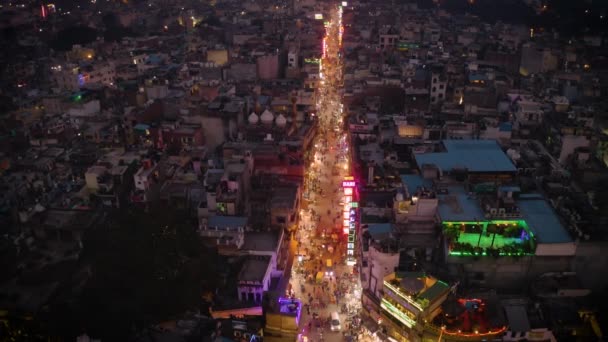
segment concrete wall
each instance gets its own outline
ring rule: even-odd
[[[208,148],[208,151],[214,151],[215,148],[220,145],[225,141],[225,132],[224,123],[221,118],[213,117],[201,117],[201,123],[206,140],[206,144]]]
[[[258,78],[263,79],[275,79],[279,78],[279,55],[268,55],[264,56],[258,57],[257,62],[257,70]]]
[[[448,256],[448,266],[451,274],[465,281],[464,284],[501,289],[526,288],[532,280],[545,273],[550,272],[559,272],[570,271],[573,257],[540,257],[536,256],[515,258],[509,257],[502,257],[498,258],[488,257],[481,257],[476,259],[472,257],[456,257]]]
[[[602,241],[585,241],[583,242],[579,242],[573,262],[573,271],[577,273],[578,278],[580,279],[583,286],[592,290],[593,291],[604,290],[608,284],[608,277],[597,276],[604,273],[608,264],[608,242]]]
[[[383,286],[383,278],[389,274],[394,272],[399,263],[399,252],[391,253],[382,253],[370,245],[368,255],[368,267],[363,269],[362,271],[365,275],[365,280],[361,282],[363,289],[367,289],[374,294],[378,298],[382,297],[379,292]]]

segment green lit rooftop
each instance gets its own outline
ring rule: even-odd
[[[443,222],[443,231],[447,241],[449,255],[454,256],[522,256],[534,254],[536,246],[535,236],[524,220],[489,220],[485,221],[449,221]]]

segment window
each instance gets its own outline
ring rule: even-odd
[[[436,87],[432,87],[432,92],[436,92]]]
[[[442,84],[440,84],[439,87],[439,89],[444,89],[444,85]]]
[[[433,78],[432,82],[435,83],[437,83],[437,78]]]
[[[277,216],[277,218],[276,219],[278,224],[285,224],[286,222],[286,217],[282,216]]]
[[[431,96],[431,102],[435,102],[436,100],[437,99],[433,96],[432,98]]]
[[[439,93],[441,94],[438,94],[438,98],[441,99],[443,98],[443,94]]]

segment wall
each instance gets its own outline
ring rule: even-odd
[[[608,264],[608,253],[605,252],[608,250],[608,242],[602,241],[585,241],[578,244],[575,257],[573,261],[573,269],[577,274],[583,286],[592,290],[592,291],[603,290],[608,286],[608,277],[599,277],[596,275],[604,273]]]
[[[279,78],[279,55],[268,55],[266,56],[262,56],[257,58],[257,72],[258,78],[263,79],[275,79]]]
[[[203,129],[204,134],[202,135],[205,137],[207,146],[209,151],[214,151],[216,147],[222,144],[225,140],[225,132],[224,123],[221,118],[213,117],[205,117],[207,116],[201,118],[201,125]]]
[[[544,257],[534,256],[514,258],[512,257],[501,257],[497,258],[489,257],[481,257],[476,259],[473,257],[460,257],[448,256],[448,266],[453,276],[461,279],[466,278],[465,286],[477,286],[500,289],[509,289],[522,288],[528,286],[530,282],[546,272],[562,272],[569,271],[571,267],[572,257]]]
[[[363,269],[362,273],[365,275],[365,280],[362,280],[362,287],[365,289],[369,289],[377,298],[381,298],[380,291],[383,286],[383,280],[385,276],[394,272],[399,263],[399,252],[391,253],[382,253],[371,245],[370,244],[368,255],[368,267]]]
[[[566,162],[568,157],[573,153],[576,148],[581,147],[589,147],[589,140],[584,136],[566,135],[562,137],[562,146],[560,154],[559,159],[560,164],[564,165]]]

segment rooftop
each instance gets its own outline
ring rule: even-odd
[[[270,265],[271,256],[256,256],[247,258],[241,269],[239,273],[238,280],[242,282],[247,282],[247,281],[263,283],[265,276]]]
[[[428,188],[432,188],[432,181],[423,178],[422,176],[413,174],[406,174],[400,176],[402,182],[406,188],[408,195],[412,196],[416,193],[418,189],[423,187]]]
[[[496,141],[492,140],[444,140],[442,143],[446,150],[445,152],[440,152],[417,154],[414,155],[417,165],[420,167],[425,164],[437,165],[443,172],[449,172],[455,169],[466,169],[471,172],[514,172],[517,170],[511,161],[502,150]]]
[[[473,221],[484,220],[484,214],[478,201],[474,198],[468,195],[462,186],[451,186],[447,188],[449,194],[445,195],[438,195],[439,200],[438,209],[439,214],[442,221]]]
[[[391,223],[369,223],[371,224],[367,224],[368,231],[371,236],[373,240],[380,240],[384,238],[389,236],[393,229],[393,227]]]
[[[279,244],[280,234],[277,232],[247,232],[245,235],[245,241],[242,247],[243,250],[260,251],[276,251]]]
[[[243,228],[247,225],[248,221],[248,217],[236,216],[223,216],[217,215],[215,216],[211,216],[208,221],[208,227],[212,228],[223,229],[229,229],[227,228],[235,229],[239,227],[243,227]]]
[[[526,194],[520,196],[517,204],[524,219],[537,238],[539,243],[569,243],[573,241],[572,239],[560,221],[557,215],[544,198],[539,194]]]
[[[446,283],[432,276],[425,274],[425,272],[396,272],[391,274],[390,274],[384,278],[384,285],[387,286],[392,290],[397,289],[400,294],[410,297],[411,299],[424,307],[423,302],[427,301],[431,303],[439,298],[449,292],[450,286]]]

